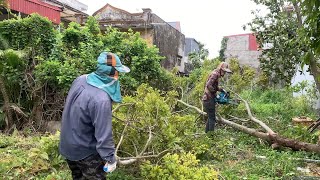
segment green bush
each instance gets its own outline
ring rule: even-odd
[[[146,179],[159,180],[168,180],[181,179],[204,180],[209,180],[218,179],[218,172],[211,166],[201,166],[196,158],[196,156],[190,153],[184,153],[180,154],[169,154],[164,157],[160,165],[154,165],[147,162],[141,166],[141,171],[142,177]]]
[[[16,50],[21,50],[28,49],[28,51],[31,51],[33,56],[39,56],[47,58],[49,57],[56,42],[56,37],[57,33],[54,29],[53,25],[48,19],[41,16],[37,14],[34,14],[29,17],[21,19],[12,19],[8,20],[0,21],[0,37],[8,43],[0,44],[0,49],[5,49],[10,48]]]

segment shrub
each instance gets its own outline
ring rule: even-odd
[[[180,154],[169,154],[164,157],[160,165],[153,165],[147,162],[141,166],[141,171],[142,177],[146,179],[161,180],[186,179],[201,180],[209,180],[218,179],[218,173],[213,167],[209,166],[203,166],[199,165],[199,160],[196,159],[196,156],[190,153],[184,153]]]

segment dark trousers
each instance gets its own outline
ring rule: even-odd
[[[103,171],[104,162],[102,158],[101,158],[99,154],[94,154],[96,155],[91,155],[88,157],[82,160],[77,161],[73,161],[67,160],[68,165],[70,169],[72,172],[72,176],[73,180],[106,180],[106,172]]]
[[[215,104],[215,100],[216,99],[212,98],[211,99],[203,101],[203,103],[204,109],[207,114],[208,118],[206,125],[205,132],[207,133],[209,131],[214,131],[216,120],[215,106],[216,102]]]

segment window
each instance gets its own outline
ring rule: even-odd
[[[180,66],[182,65],[182,57],[178,55],[177,56],[177,65]]]

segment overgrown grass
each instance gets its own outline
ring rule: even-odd
[[[204,166],[210,165],[212,167],[225,179],[290,179],[294,177],[306,175],[312,176],[316,175],[311,172],[306,174],[297,171],[297,167],[305,168],[309,164],[294,160],[298,158],[308,158],[319,159],[319,156],[311,153],[301,152],[295,152],[286,149],[278,150],[272,150],[268,144],[258,139],[219,124],[218,130],[208,136],[204,135],[193,138],[194,145],[202,145],[202,150],[196,149],[192,152],[198,152],[197,158],[200,160],[199,165]],[[47,180],[66,179],[72,179],[66,164],[61,157],[49,156],[45,148],[43,137],[54,141],[56,136],[34,137],[8,136],[1,135],[0,146],[0,174],[3,179],[43,179]],[[108,179],[134,180],[144,178],[139,178],[139,172],[133,172],[134,169],[138,170],[139,166],[136,164],[132,167],[122,167],[108,176]],[[49,145],[49,150],[53,150],[57,152],[57,149]],[[171,167],[166,161],[166,166],[161,168]],[[165,169],[160,170],[166,172]]]
[[[66,163],[62,157],[58,154],[58,148],[59,134],[54,135],[32,136],[25,137],[21,135],[17,134],[11,136],[1,135],[0,133],[0,179],[9,180],[23,179],[52,180],[71,180],[71,174]],[[118,168],[118,170],[112,174],[108,175],[108,179],[113,180],[119,179],[124,180],[132,180],[137,179],[129,174],[131,173],[126,169]]]
[[[201,135],[186,135],[179,143],[179,150],[175,151],[178,155],[171,154],[175,159],[174,161],[167,158],[157,159],[151,160],[152,163],[139,163],[129,166],[121,166],[113,173],[108,175],[108,179],[132,180],[156,177],[157,173],[162,173],[161,177],[166,179],[184,177],[192,177],[185,168],[183,162],[198,162],[196,169],[200,169],[207,173],[213,171],[218,173],[221,179],[294,179],[303,176],[314,177],[319,178],[320,165],[304,162],[300,159],[320,159],[320,156],[317,154],[283,148],[275,150],[271,148],[269,144],[264,141],[246,134],[224,125],[218,123],[217,130],[212,133]],[[0,135],[0,176],[4,179],[43,179],[47,180],[66,179],[71,179],[71,174],[64,160],[58,153],[58,147],[59,135],[49,135],[24,137],[16,134],[10,136]],[[319,134],[310,134],[306,131],[306,127],[294,126],[291,121],[292,117],[299,116],[307,116],[313,118],[317,117],[315,113],[309,105],[305,98],[294,98],[285,90],[270,90],[266,91],[246,91],[241,94],[243,98],[247,99],[255,116],[267,124],[278,133],[285,137],[298,139],[305,142],[316,143]],[[218,111],[226,116],[226,114],[231,114],[245,118],[246,112],[243,104],[235,108],[227,107],[219,107]],[[251,128],[257,128],[258,126],[250,121],[246,122],[236,121]],[[311,172],[301,172],[297,168],[307,168]],[[201,128],[197,132],[203,132],[204,128],[204,123]],[[180,155],[185,153],[192,153],[186,157]],[[179,167],[180,170],[173,170],[172,167]],[[202,176],[199,174],[195,177],[201,179]],[[208,166],[212,171],[207,171]],[[147,174],[151,172],[156,174]],[[192,156],[196,156],[197,160]],[[188,166],[193,167],[189,163]],[[184,158],[179,159],[180,156]]]
[[[228,127],[222,127],[214,133],[212,139],[212,147],[210,151],[213,156],[207,159],[207,163],[212,164],[219,169],[221,176],[227,179],[289,179],[291,178],[306,175],[296,170],[299,167],[304,167],[308,165],[299,161],[296,158],[310,158],[319,159],[319,157],[311,153],[299,152],[294,152],[288,149],[274,150],[270,147],[270,145],[256,138],[234,130]],[[224,145],[228,142],[226,146]]]
[[[20,135],[16,134],[11,136],[0,135],[0,172],[1,176],[5,179],[66,179],[71,178],[70,173],[67,169],[67,165],[62,158],[58,153],[58,135],[42,136],[34,136],[24,137]]]

